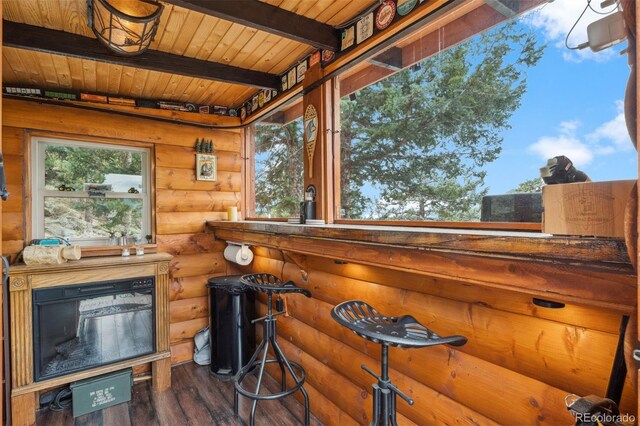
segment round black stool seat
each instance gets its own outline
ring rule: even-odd
[[[267,314],[260,318],[254,319],[252,323],[263,321],[263,332],[262,341],[247,364],[241,369],[235,379],[234,406],[234,412],[238,415],[239,395],[253,400],[250,414],[249,425],[254,425],[257,402],[261,400],[272,400],[279,399],[300,391],[304,399],[305,415],[305,425],[309,425],[310,417],[308,394],[304,388],[306,377],[305,371],[298,363],[287,360],[277,341],[276,317],[286,312],[273,312],[272,305],[272,298],[274,294],[300,293],[311,298],[311,291],[298,287],[292,282],[284,282],[274,275],[268,274],[252,274],[241,276],[240,281],[246,289],[267,293]],[[266,364],[274,363],[278,365],[281,372],[280,392],[261,392],[262,382]],[[244,379],[250,372],[257,373],[257,384],[254,390],[250,390],[245,387]],[[274,358],[268,358],[270,348],[273,352]],[[293,383],[286,384],[288,375]]]
[[[341,325],[349,329],[359,336],[381,345],[381,374],[379,375],[364,365],[360,367],[377,379],[377,383],[373,384],[373,412],[371,426],[383,425],[381,426],[397,425],[396,416],[396,394],[413,406],[414,401],[392,384],[388,374],[389,366],[389,346],[405,348],[416,348],[446,344],[454,346],[463,346],[467,341],[467,337],[457,335],[442,337],[420,323],[412,316],[391,317],[383,315],[370,305],[362,301],[354,300],[341,303],[335,306],[331,312],[332,317]]]
[[[310,291],[296,286],[292,281],[284,282],[274,275],[262,273],[264,274],[254,274],[244,275],[241,277],[241,281],[244,285],[244,286],[253,290],[270,294],[302,293],[307,297],[311,297]]]
[[[414,317],[407,315],[400,317],[391,317],[383,315],[365,302],[352,300],[341,303],[333,308],[331,315],[341,325],[351,330],[358,335],[375,343],[385,343],[391,346],[408,348],[415,347],[423,347],[444,344],[455,346],[463,346],[467,341],[466,337],[457,335],[442,337],[418,322]]]

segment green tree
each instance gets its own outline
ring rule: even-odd
[[[302,118],[283,126],[273,125],[256,125],[255,140],[256,165],[255,176],[256,204],[256,213],[258,217],[278,217],[299,216],[299,204],[303,198],[303,149]]]
[[[537,192],[541,192],[542,190],[543,183],[542,179],[538,177],[539,178],[533,178],[520,183],[517,187],[509,192],[512,193],[522,193]]]
[[[344,218],[366,218],[429,220],[477,220],[481,197],[487,193],[484,187],[485,166],[497,158],[501,150],[504,131],[510,128],[509,120],[519,106],[526,89],[526,69],[536,64],[542,55],[544,46],[538,46],[534,34],[514,20],[396,74],[376,84],[363,89],[341,102],[341,191],[342,213]]]
[[[56,236],[70,234],[77,237],[86,236],[107,236],[114,231],[127,232],[131,235],[140,234],[142,223],[142,204],[140,200],[109,198],[72,198],[48,197],[45,201],[46,233]],[[142,176],[142,153],[132,151],[58,145],[47,145],[45,151],[45,187],[49,190],[56,190],[62,185],[84,192],[84,183],[104,183],[107,174],[118,174]]]

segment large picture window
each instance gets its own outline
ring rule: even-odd
[[[619,54],[626,43],[601,52],[569,50],[565,45],[576,46],[586,40],[586,25],[603,16],[588,9],[571,35],[568,31],[586,6],[583,2],[558,1],[456,44],[447,26],[410,35],[368,61],[340,75],[340,172],[338,217],[345,220],[466,221],[484,221],[485,204],[499,197],[507,204],[515,193],[541,191],[540,169],[553,157],[566,156],[594,181],[635,179],[637,166],[625,125],[622,107],[628,72],[627,57]],[[531,193],[531,209],[537,208],[537,221],[540,222],[541,197]],[[558,21],[566,9],[571,9],[575,16]],[[506,213],[504,221],[521,221],[514,212],[512,220]],[[599,13],[611,13],[615,5],[603,12],[596,8]]]
[[[151,233],[149,187],[149,150],[142,148],[37,137],[32,139],[33,198],[32,202],[33,238],[62,238],[74,244],[89,245],[103,245],[114,244],[119,237],[126,236],[130,241],[143,240]]]

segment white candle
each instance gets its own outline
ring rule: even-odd
[[[238,210],[237,206],[227,207],[227,220],[230,221],[238,221]]]

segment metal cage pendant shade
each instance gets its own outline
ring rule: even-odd
[[[89,0],[89,23],[97,38],[108,48],[119,55],[130,56],[139,55],[148,49],[156,33],[160,17],[164,6],[157,2],[150,0]]]

